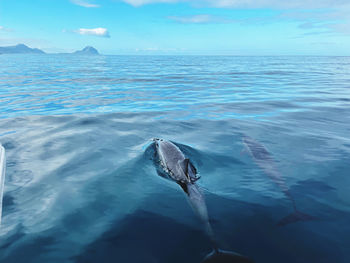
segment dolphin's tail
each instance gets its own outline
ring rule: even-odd
[[[3,189],[4,188],[5,174],[6,162],[5,151],[4,147],[0,144],[0,223],[1,225],[2,207]]]
[[[218,249],[217,243],[212,229],[209,221],[206,204],[205,203],[204,197],[199,188],[195,183],[188,183],[184,185],[180,184],[183,189],[188,196],[189,203],[190,203],[193,209],[204,224],[207,233],[211,241],[211,244],[214,249],[209,255],[207,255],[203,261],[203,263],[252,263],[253,261],[237,253],[229,251],[226,251]]]
[[[277,224],[279,226],[283,226],[300,221],[310,221],[317,220],[317,218],[308,214],[300,212],[301,211],[295,210],[294,211],[294,212],[281,219]]]
[[[202,262],[203,263],[252,263],[254,262],[250,259],[237,253],[231,251],[217,250],[213,250],[211,253],[206,256]]]

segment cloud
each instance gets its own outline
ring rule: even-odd
[[[0,31],[6,32],[10,32],[14,30],[1,26],[0,27]]]
[[[173,20],[173,21],[185,24],[191,24],[191,23],[195,24],[199,24],[208,23],[213,21],[213,17],[212,16],[203,14],[203,15],[184,16],[169,16],[168,19]]]
[[[100,7],[99,5],[90,3],[88,1],[82,0],[70,0],[72,3],[83,7],[90,8],[96,8]]]
[[[81,28],[80,29],[73,31],[81,35],[90,35],[94,36],[103,37],[109,38],[110,36],[108,30],[105,28],[95,28],[91,29]]]
[[[271,0],[122,0],[122,1],[134,6],[137,7],[148,4],[159,3],[189,3],[201,7],[233,8],[270,8],[279,9],[302,8],[312,9],[319,8],[334,8],[346,6],[349,6],[349,0],[295,0],[291,1]]]
[[[348,22],[333,24],[328,25],[328,28],[333,31],[337,33],[346,34],[346,35],[350,35],[350,23],[348,20]]]
[[[205,0],[212,6],[217,7],[221,7],[225,8],[226,7],[230,8],[230,7],[253,8],[268,8],[281,9],[304,8],[308,9],[323,8],[333,8],[350,4],[348,0],[295,0],[291,1],[271,0]]]
[[[238,20],[229,19],[222,17],[215,16],[206,14],[199,14],[201,15],[183,16],[172,16],[166,17],[169,19],[179,23],[186,24],[199,24],[218,23],[227,23],[238,22]]]
[[[261,24],[278,22],[282,20],[300,23],[299,28],[306,31],[305,34],[328,34],[332,33],[346,35],[350,34],[350,0],[294,0],[290,1],[276,0],[119,0],[136,7],[150,4],[163,3],[171,4],[180,3],[187,3],[198,8],[234,8],[261,9],[265,8],[277,10],[281,13],[270,17],[258,18],[260,17],[252,17],[248,19],[241,19],[235,20],[216,17],[209,15],[177,16],[171,16],[167,18],[176,22],[186,24],[226,23],[238,22],[244,24],[259,23]]]
[[[137,7],[148,4],[159,3],[171,3],[184,2],[188,2],[185,0],[181,1],[177,0],[122,0],[122,1],[131,5]]]
[[[306,35],[325,34],[341,34],[350,35],[350,21],[349,19],[350,7],[345,7],[343,8],[324,10],[305,10],[295,11],[297,10],[290,11],[286,11],[279,16],[280,19],[287,20],[300,23],[299,28],[307,31],[312,29],[312,32],[307,32]]]

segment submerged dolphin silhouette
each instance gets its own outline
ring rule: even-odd
[[[249,259],[234,252],[223,251],[218,249],[213,231],[209,221],[206,203],[205,202],[204,197],[200,189],[196,184],[196,181],[200,178],[197,173],[196,169],[189,159],[185,157],[182,151],[174,144],[172,142],[161,139],[153,139],[156,148],[156,152],[159,160],[159,164],[162,169],[162,173],[160,175],[175,182],[180,185],[183,190],[186,194],[193,209],[204,225],[207,233],[211,241],[212,245],[214,251],[205,258],[203,262],[207,263],[214,262],[240,263],[253,262]]]
[[[242,140],[246,148],[245,150],[250,153],[250,154],[257,165],[275,182],[284,194],[291,202],[293,206],[293,212],[280,220],[277,225],[281,226],[300,221],[315,220],[316,218],[310,215],[301,212],[297,210],[296,206],[295,201],[288,188],[281,173],[279,172],[273,159],[271,155],[264,146],[250,137],[245,135]]]
[[[2,206],[3,194],[4,186],[5,176],[6,160],[5,151],[4,147],[0,144],[0,223],[1,225],[2,210]]]

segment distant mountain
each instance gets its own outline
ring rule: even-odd
[[[23,44],[19,44],[14,46],[0,47],[0,54],[46,54],[45,52],[39,49],[35,48],[31,48]],[[64,54],[83,55],[99,55],[99,53],[95,48],[91,46],[88,46],[83,49],[72,53],[57,53],[60,54]]]
[[[72,54],[79,55],[99,55],[99,53],[94,47],[88,46],[83,49],[75,52]]]
[[[15,46],[0,47],[0,54],[44,54],[46,53],[41,50],[36,48],[30,48],[27,46],[23,44],[19,44]]]

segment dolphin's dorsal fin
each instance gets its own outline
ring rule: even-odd
[[[189,180],[188,169],[189,163],[189,159],[187,158],[179,162],[179,164],[184,173]]]
[[[198,171],[197,173],[197,170],[194,165],[190,162],[187,164],[189,164],[188,168],[189,166],[191,170],[194,175],[197,175]]]

